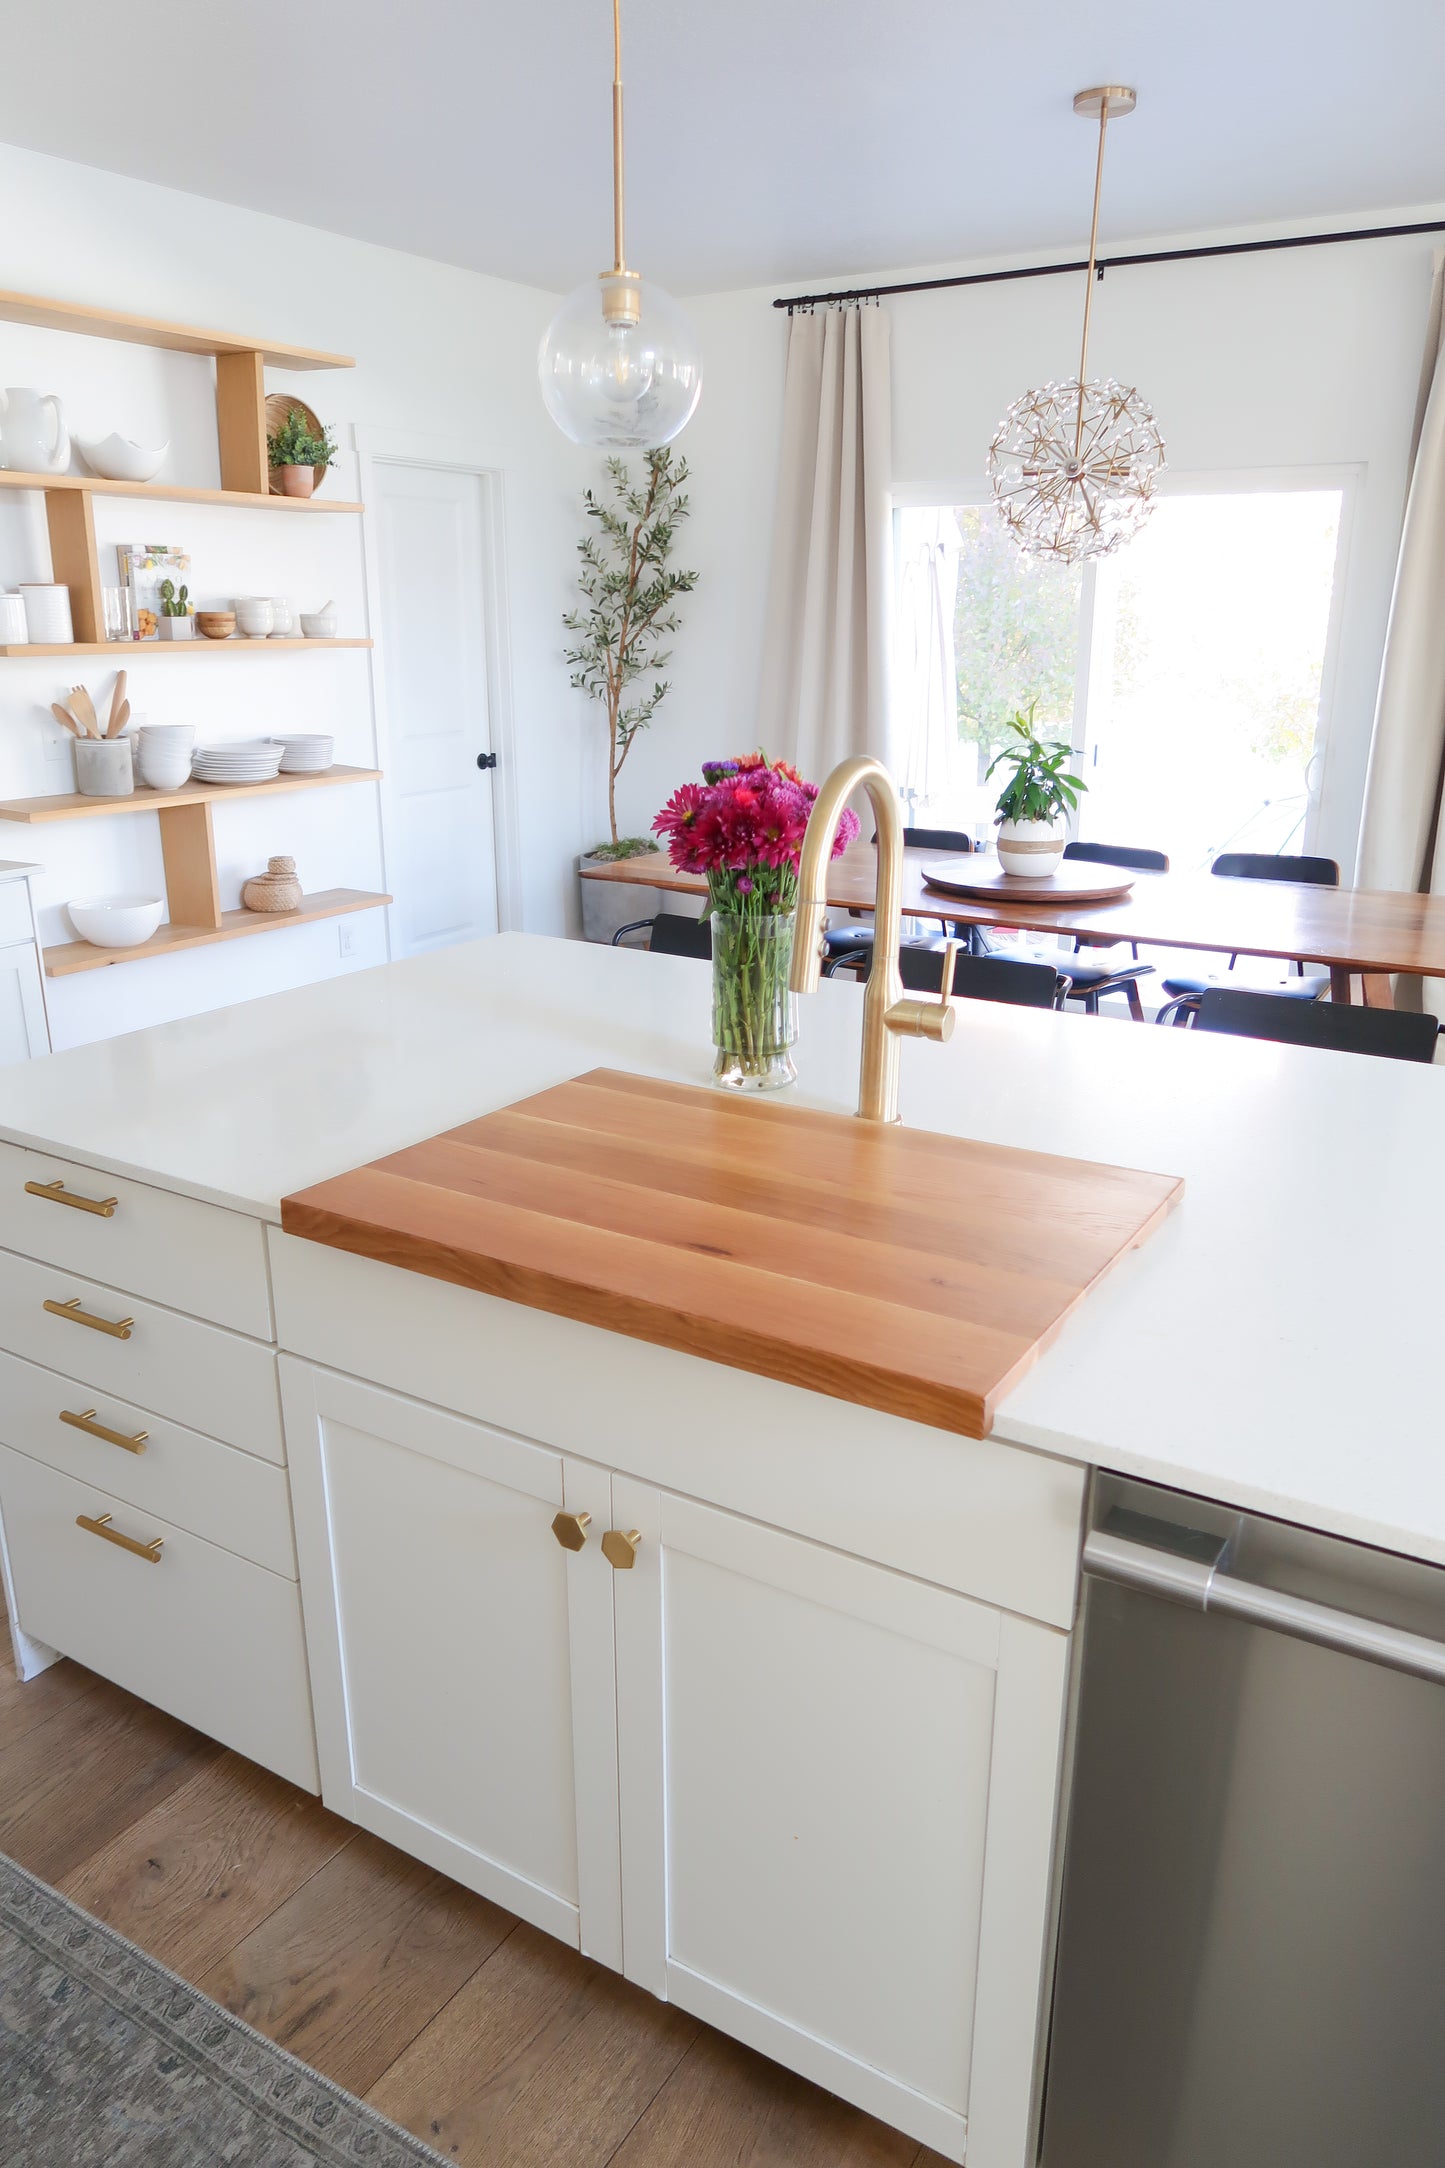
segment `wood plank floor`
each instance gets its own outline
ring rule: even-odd
[[[944,2168],[938,2156],[644,1992],[334,1815],[312,1798],[67,1661],[22,1686],[0,1652],[0,1848],[267,2034],[468,2168]]]

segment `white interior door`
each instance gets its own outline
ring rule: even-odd
[[[380,457],[373,464],[370,509],[376,553],[381,640],[378,685],[381,712],[388,881],[396,900],[392,912],[393,955],[402,956],[497,931],[498,919],[491,772],[477,764],[490,756],[482,479],[474,473]]]

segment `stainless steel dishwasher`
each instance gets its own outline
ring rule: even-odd
[[[1440,2168],[1445,2161],[1445,1571],[1145,1484],[1097,1478],[1088,1540],[1075,1746],[1041,2144],[1042,2168]]]

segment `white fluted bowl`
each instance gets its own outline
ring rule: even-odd
[[[154,934],[160,925],[165,906],[163,899],[136,893],[74,900],[65,906],[76,933],[83,939],[101,948],[128,948],[142,944]]]
[[[115,432],[102,440],[90,442],[77,438],[73,439],[91,471],[102,478],[142,483],[151,480],[159,470],[169,451],[168,441],[157,448],[145,447]]]

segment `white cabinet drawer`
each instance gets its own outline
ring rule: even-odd
[[[1086,1475],[1082,1467],[994,1439],[975,1441],[284,1234],[267,1229],[280,1343],[285,1349],[538,1441],[1054,1625],[1073,1623]]]
[[[20,1622],[26,1632],[292,1781],[316,1792],[318,1784],[298,1586],[153,1515],[7,1448],[0,1447],[0,1496]],[[160,1559],[151,1561],[78,1525],[78,1515],[98,1520],[109,1513],[113,1531],[142,1543],[161,1538]]]
[[[0,944],[27,942],[33,939],[27,882],[23,879],[0,880]]]
[[[296,1578],[287,1477],[283,1468],[205,1436],[115,1396],[79,1388],[74,1381],[0,1351],[0,1441],[87,1484],[94,1483],[139,1512],[156,1515],[282,1576]]]
[[[82,1278],[76,1273],[0,1251],[0,1347],[38,1362],[67,1377],[171,1417],[185,1425],[273,1461],[284,1461],[274,1352],[254,1342]],[[79,1304],[80,1314],[113,1325],[131,1319],[125,1338],[45,1309],[46,1301]]]
[[[65,1160],[0,1142],[0,1245],[263,1339],[273,1337],[262,1225],[249,1217]],[[108,1215],[58,1201],[63,1195],[115,1205]],[[58,1196],[37,1195],[25,1185],[50,1185],[63,1184]]]

